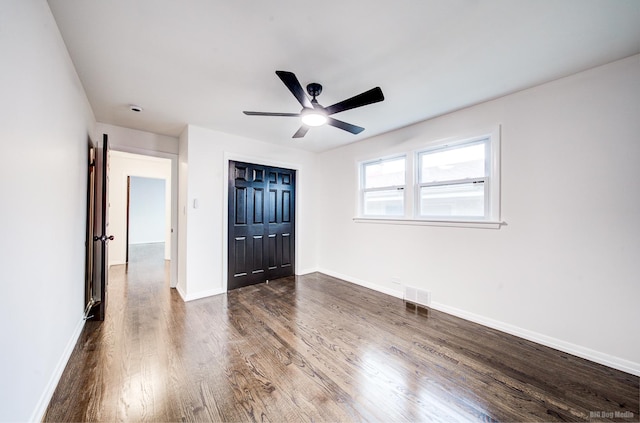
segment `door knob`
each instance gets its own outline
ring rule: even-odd
[[[114,236],[113,235],[109,236],[104,235],[100,236],[94,236],[94,241],[97,241],[106,242],[109,240],[114,240]]]

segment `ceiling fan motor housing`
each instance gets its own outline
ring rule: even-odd
[[[307,85],[307,91],[309,95],[313,97],[314,100],[316,96],[317,96],[321,94],[322,90],[322,85],[318,83],[311,83]]]

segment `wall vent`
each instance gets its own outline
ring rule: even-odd
[[[415,287],[405,286],[404,289],[404,301],[428,307],[431,302],[431,295],[430,291],[423,290]]]

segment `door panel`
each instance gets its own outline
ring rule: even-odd
[[[290,234],[286,233],[287,234],[282,234],[282,253],[281,266],[286,267],[291,265],[291,250],[292,252],[291,238]]]
[[[273,279],[293,275],[295,258],[294,237],[295,224],[294,220],[295,214],[295,171],[286,169],[273,169],[272,167],[269,188],[274,194],[275,210],[274,214],[275,219],[271,220],[268,225],[268,234],[276,234],[273,258],[275,261],[274,266],[269,268],[269,279]]]
[[[268,269],[271,270],[277,269],[277,234],[271,234],[267,236],[269,240],[268,257]]]
[[[247,248],[246,247],[246,237],[235,237],[235,242],[234,246],[235,258],[234,275],[235,277],[244,276],[247,274],[246,263]]]
[[[265,169],[258,169],[254,168],[253,170],[254,174],[254,180],[257,182],[263,182],[264,179]]]
[[[85,319],[104,321],[106,311],[108,276],[108,242],[114,237],[109,235],[108,212],[108,187],[109,153],[108,136],[104,133],[102,141],[95,150],[94,171],[94,187],[95,191],[93,208],[94,222],[93,220],[92,255],[93,263],[90,287],[91,291],[90,298],[85,311]]]
[[[269,199],[268,203],[269,211],[269,223],[276,223],[277,219],[277,191],[275,190],[269,190]]]
[[[87,189],[87,210],[86,233],[85,282],[85,307],[84,318],[87,319],[91,314],[92,309],[95,304],[95,300],[93,282],[93,272],[95,248],[93,240],[94,236],[95,202],[95,162],[96,150],[90,141],[89,146]]]
[[[253,224],[263,224],[264,194],[264,190],[261,188],[254,188],[253,193],[254,196],[253,201]]]
[[[236,207],[235,216],[235,225],[243,225],[247,223],[246,215],[247,203],[247,192],[246,188],[242,187],[234,187],[235,193],[235,209]]]
[[[290,223],[291,199],[291,191],[287,190],[283,190],[282,193],[282,222],[285,223]]]
[[[255,235],[253,238],[253,260],[254,260],[253,264],[252,273],[264,273],[264,237],[261,235]]]
[[[246,163],[230,161],[229,177],[228,232],[229,237],[228,280],[228,290],[294,274],[294,258],[295,174],[294,170],[283,169]]]

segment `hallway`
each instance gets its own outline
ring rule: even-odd
[[[166,371],[174,357],[168,355],[173,351],[170,347],[169,328],[177,323],[175,319],[183,317],[184,303],[176,291],[169,288],[169,262],[164,260],[164,243],[131,245],[129,265],[110,266],[106,322],[88,321],[69,362],[47,411],[44,421],[103,421],[156,419],[164,414],[151,414],[161,405],[170,403],[163,398],[171,384],[170,373]]]

